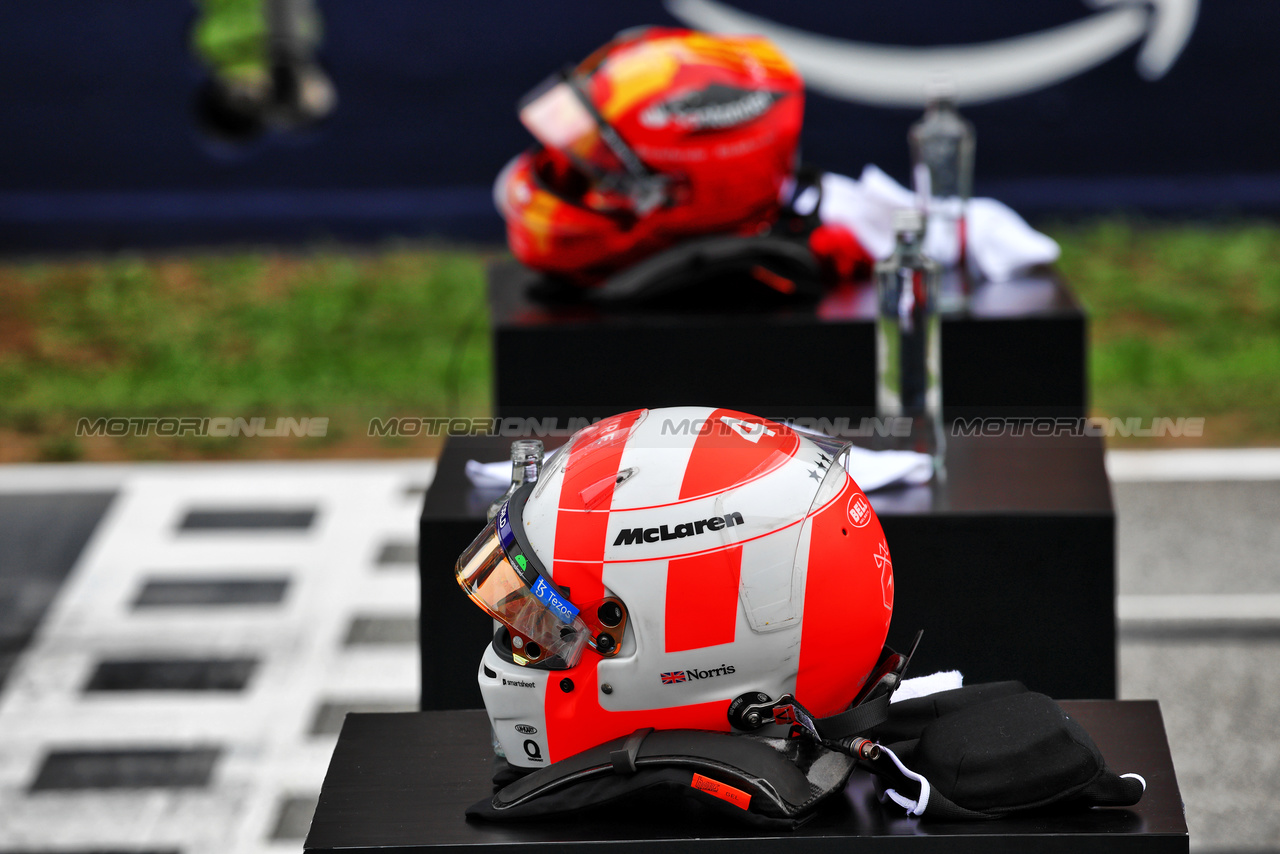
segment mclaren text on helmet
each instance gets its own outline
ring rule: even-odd
[[[620,529],[613,544],[614,546],[650,543],[699,535],[709,531],[717,531],[743,524],[745,519],[740,512],[733,512],[728,514],[690,522],[677,524],[672,530],[670,525],[647,528],[638,527]]]

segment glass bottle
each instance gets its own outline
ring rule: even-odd
[[[487,512],[487,519],[492,520],[498,513],[505,502],[524,484],[535,482],[538,478],[544,461],[544,446],[542,440],[532,439],[522,439],[511,442],[511,460],[512,464],[511,483],[506,492],[492,503]]]
[[[924,195],[942,199],[955,198],[965,201],[971,196],[976,137],[973,125],[959,113],[953,89],[939,84],[931,90],[925,112],[909,129],[909,139],[916,190]],[[921,185],[927,179],[927,187]]]
[[[925,114],[910,127],[909,136],[913,181],[920,206],[927,213],[929,230],[928,243],[931,256],[941,263],[943,275],[940,296],[940,311],[949,312],[963,308],[969,289],[966,273],[966,208],[972,189],[976,137],[973,125],[958,112],[953,88],[942,82],[931,87]]]
[[[926,452],[934,458],[935,470],[940,469],[944,451],[941,374],[941,321],[938,309],[939,266],[923,254],[923,216],[915,209],[894,212],[895,249],[892,256],[876,264],[878,311],[876,325],[877,367],[877,418],[895,420],[890,440],[884,446]]]

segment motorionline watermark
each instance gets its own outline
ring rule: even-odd
[[[506,417],[501,418],[435,417],[404,416],[370,419],[367,436],[378,438],[399,438],[484,435],[517,438],[566,437],[605,419],[601,417],[575,417],[566,419]],[[724,415],[719,418],[665,418],[659,426],[660,435],[708,435],[719,432],[756,433],[758,424],[783,423],[802,430],[840,437],[910,436],[912,419],[904,417],[876,418],[740,419]]]
[[[716,417],[675,419],[666,417],[660,427],[660,435],[726,435],[731,432],[750,439],[773,434],[766,424],[779,423],[805,433],[820,434],[835,438],[906,437],[911,436],[912,418],[898,416],[878,418],[866,417],[856,419],[847,417],[825,418],[739,418],[728,414]]]
[[[329,417],[276,418],[223,416],[219,417],[146,416],[142,417],[119,417],[79,418],[75,433],[76,437],[182,437],[187,436],[204,437],[271,438],[304,437],[319,438],[328,435]]]
[[[490,435],[511,438],[541,438],[569,436],[603,419],[599,418],[577,417],[567,419],[563,425],[558,418],[488,417],[440,417],[396,416],[385,418],[375,417],[369,421],[367,436],[375,438],[402,438],[468,436]]]
[[[1033,436],[1037,437],[1174,438],[1199,438],[1203,436],[1205,417],[1154,417],[1150,418],[1130,417],[1126,418],[1094,416],[1082,418],[1076,417],[956,418],[950,425],[950,434],[955,437],[1011,437]]]
[[[1095,437],[1202,437],[1204,428],[1204,417],[1153,417],[1149,418],[1087,417],[986,417],[956,418],[949,426],[950,435],[960,437],[980,436]],[[658,428],[661,436],[702,436],[731,432],[753,439],[770,434],[768,424],[782,424],[802,432],[841,438],[910,437],[915,419],[906,416],[847,418],[740,418],[724,415],[718,417],[664,418]],[[504,417],[440,417],[398,416],[370,419],[367,435],[374,438],[477,436],[483,435],[516,438],[566,437],[601,421],[604,417],[542,418]]]

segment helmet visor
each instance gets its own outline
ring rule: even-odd
[[[597,122],[578,94],[563,77],[558,76],[546,82],[525,96],[519,107],[519,118],[534,137],[548,147],[582,156],[588,153],[599,137]]]
[[[592,634],[577,608],[551,583],[539,573],[531,562],[518,549],[509,525],[508,504],[503,508],[460,557],[455,568],[458,583],[476,604],[504,625],[511,632],[513,657],[520,664],[543,664],[553,667],[573,667]]]
[[[818,481],[807,504],[803,514],[796,514],[795,497],[786,497],[778,512],[764,523],[766,528],[776,532],[749,545],[755,551],[752,562],[743,561],[740,576],[741,599],[745,614],[753,630],[759,633],[776,631],[797,624],[800,619],[804,601],[802,568],[808,564],[812,531],[816,516],[845,489],[849,478],[841,458],[847,443],[803,434],[806,441],[798,453],[786,456],[787,463],[807,487]],[[733,506],[735,492],[725,494],[725,509]],[[749,483],[743,489],[753,489],[755,484]]]
[[[646,213],[664,202],[667,196],[668,178],[649,169],[611,124],[603,118],[584,90],[589,81],[567,70],[552,76],[524,96],[519,103],[518,110],[520,121],[543,146],[561,153],[588,178],[599,198],[592,206],[601,208],[626,207],[639,214]]]
[[[632,154],[629,149],[620,157],[611,144],[620,142],[595,111],[572,77],[562,73],[549,78],[521,99],[518,111],[521,122],[539,142],[566,155],[585,171],[597,179],[626,170],[627,166],[621,158]]]

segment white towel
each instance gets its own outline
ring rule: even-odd
[[[963,677],[960,671],[939,671],[932,674],[903,680],[891,698],[891,703],[929,695],[943,691],[956,689],[963,686]]]
[[[465,474],[473,486],[484,489],[505,489],[511,482],[511,462],[507,460],[498,462],[484,463],[473,460],[468,460],[465,465]]]
[[[916,195],[874,165],[867,165],[858,180],[828,172],[822,176],[822,199],[818,217],[825,223],[843,225],[850,229],[870,254],[879,259],[890,257],[894,248],[893,215],[895,210],[917,206]],[[1033,229],[1013,210],[999,201],[988,198],[971,198],[967,204],[966,227],[969,261],[983,277],[995,282],[1006,281],[1030,267],[1055,262],[1061,253],[1058,244],[1051,238]],[[959,257],[960,248],[953,231],[934,225],[940,222],[938,214],[930,216],[923,249],[926,255],[944,264],[954,264]],[[947,206],[947,200],[939,200],[935,208]]]
[[[851,446],[848,453],[846,468],[855,481],[865,493],[896,484],[926,484],[932,476],[932,461],[929,455],[910,451],[872,451]],[[469,459],[465,466],[466,475],[472,484],[478,488],[500,489],[510,485],[511,461],[484,463]]]
[[[874,451],[853,446],[848,449],[845,467],[854,480],[865,493],[896,485],[914,485],[927,483],[933,475],[933,460],[928,454],[911,451],[888,450]]]

